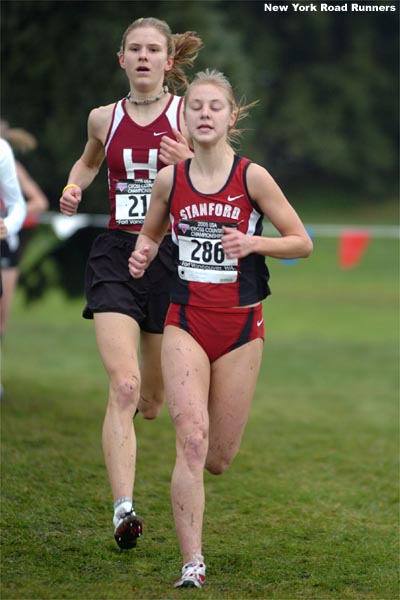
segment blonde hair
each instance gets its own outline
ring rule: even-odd
[[[188,85],[188,81],[184,72],[183,66],[191,67],[197,57],[199,51],[203,46],[202,40],[197,36],[196,32],[190,31],[180,34],[172,34],[170,27],[165,21],[153,17],[139,18],[129,25],[123,35],[118,55],[123,55],[125,49],[126,39],[130,32],[138,28],[143,27],[154,28],[165,37],[167,44],[167,56],[174,58],[172,69],[165,73],[165,78],[174,93],[180,88],[187,89]]]
[[[8,122],[0,119],[0,136],[7,140],[16,152],[25,153],[35,149],[37,146],[37,141],[35,137],[30,133],[24,129],[20,128],[10,128]]]
[[[189,95],[192,88],[200,84],[210,84],[215,86],[223,91],[230,105],[232,113],[236,112],[237,114],[234,125],[228,130],[227,137],[228,142],[232,145],[234,145],[238,142],[241,135],[245,129],[236,127],[237,123],[248,116],[250,109],[258,104],[258,100],[246,104],[243,96],[238,103],[236,100],[233,88],[226,76],[221,72],[215,69],[210,69],[208,68],[203,71],[198,72],[188,87],[185,98],[185,107]]]

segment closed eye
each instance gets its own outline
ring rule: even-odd
[[[199,110],[203,107],[202,106],[201,102],[197,101],[194,101],[189,103],[189,107],[193,110]]]
[[[208,105],[210,110],[214,112],[222,110],[224,108],[224,104],[219,100],[212,100]],[[204,105],[200,100],[193,100],[187,105],[189,106],[191,110],[197,111],[203,109]]]

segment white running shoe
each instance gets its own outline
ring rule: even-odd
[[[174,588],[183,587],[191,587],[202,588],[205,583],[206,566],[204,562],[196,559],[196,560],[185,564],[182,568],[182,574],[180,578],[174,582]]]
[[[118,545],[122,549],[129,549],[135,547],[137,542],[137,538],[142,535],[142,520],[136,514],[132,507],[131,511],[122,514],[116,524],[115,528],[114,537]]]

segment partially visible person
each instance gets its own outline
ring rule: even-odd
[[[20,233],[9,233],[6,238],[0,241],[0,265],[2,273],[3,294],[0,303],[0,336],[4,335],[11,306],[19,275],[20,245]],[[31,226],[35,224],[39,215],[48,209],[49,204],[46,195],[19,160],[15,159],[17,177],[26,203],[26,215],[23,226]],[[28,152],[37,148],[37,140],[33,135],[21,128],[10,128],[6,121],[0,121],[0,135],[10,144],[17,156]]]
[[[26,215],[26,205],[17,176],[15,158],[10,144],[4,139],[0,138],[0,199],[1,203],[0,226],[0,240],[4,240],[9,235],[18,233],[22,226]]]
[[[206,573],[202,544],[203,517],[205,505],[204,468],[213,474],[220,474],[228,468],[238,451],[248,417],[261,363],[264,337],[264,322],[262,302],[269,294],[269,274],[264,257],[285,258],[308,257],[312,250],[312,242],[299,217],[269,173],[263,167],[235,154],[230,141],[237,133],[236,124],[250,106],[241,106],[236,102],[231,85],[221,72],[207,70],[196,75],[186,94],[184,113],[186,124],[193,143],[194,157],[161,170],[155,181],[150,206],[135,250],[128,261],[133,278],[142,279],[156,254],[170,219],[175,247],[175,271],[162,345],[162,369],[170,414],[176,433],[176,461],[171,484],[173,513],[183,560],[182,572],[174,587],[203,587]],[[263,237],[262,232],[264,216],[274,225],[281,237]]]
[[[164,401],[164,389],[161,372],[160,352],[165,316],[168,310],[171,274],[173,269],[171,236],[168,232],[164,237],[158,258],[142,281],[136,282],[129,275],[128,262],[149,205],[153,182],[158,171],[167,165],[191,156],[186,129],[182,119],[183,99],[175,93],[180,86],[186,89],[187,80],[182,67],[191,65],[202,45],[200,38],[191,31],[173,35],[168,24],[156,18],[138,18],[125,30],[118,55],[120,67],[125,71],[129,88],[128,95],[111,104],[92,109],[88,119],[88,137],[83,153],[72,168],[60,199],[60,211],[70,217],[77,212],[84,191],[95,178],[104,159],[107,163],[110,216],[108,230],[97,237],[92,246],[86,269],[85,287],[87,303],[83,313],[84,318],[93,319],[98,349],[109,380],[108,399],[102,434],[103,451],[112,493],[114,509],[113,520],[115,541],[121,549],[133,548],[142,532],[142,520],[137,514],[133,495],[136,463],[136,440],[133,417],[137,408],[146,419],[155,419],[160,412]]]
[[[15,161],[12,149],[8,142],[0,137],[0,240],[3,241],[9,235],[17,234],[21,228],[26,215],[26,206],[17,177]],[[0,302],[3,295],[2,276],[2,269],[0,269]],[[3,389],[0,382],[0,399],[3,395]]]

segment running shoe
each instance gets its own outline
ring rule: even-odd
[[[182,574],[180,578],[174,582],[174,588],[183,587],[202,588],[205,583],[206,565],[201,560],[197,560],[185,564],[182,569]]]
[[[138,517],[133,508],[132,510],[121,515],[115,528],[114,537],[118,545],[122,549],[129,549],[135,547],[137,542],[137,538],[142,535],[142,520]]]

